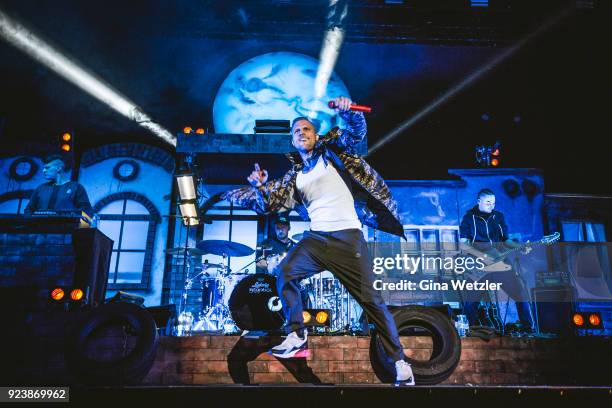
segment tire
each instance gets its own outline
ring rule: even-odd
[[[153,365],[158,344],[157,328],[154,319],[147,310],[134,304],[122,302],[116,302],[103,305],[87,314],[76,326],[67,338],[65,355],[67,367],[79,383],[94,385],[111,385],[138,384],[143,380]],[[126,355],[107,361],[101,361],[90,356],[92,351],[98,356],[104,355],[105,345],[109,354],[119,351],[117,344],[113,344],[107,339],[118,340],[120,334],[128,344],[127,331],[131,336],[133,346]],[[113,335],[108,337],[108,331]]]
[[[391,310],[400,335],[426,334],[432,338],[433,344],[432,353],[428,361],[405,358],[411,364],[417,385],[428,385],[440,383],[449,377],[458,365],[461,355],[461,341],[453,325],[448,317],[434,309],[421,306],[410,306]],[[374,372],[382,383],[391,383],[395,381],[395,369],[394,362],[388,357],[376,332],[373,332],[370,344],[370,358]]]

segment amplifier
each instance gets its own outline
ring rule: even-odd
[[[535,275],[535,287],[543,287],[558,286],[562,285],[565,286],[569,286],[570,282],[569,277],[567,272],[557,271],[537,271]]]
[[[574,332],[571,323],[571,316],[574,310],[573,301],[573,293],[572,288],[568,285],[556,285],[552,286],[536,287],[532,289],[532,298],[536,306],[535,311],[537,324],[541,333],[552,333],[560,335],[569,335]]]

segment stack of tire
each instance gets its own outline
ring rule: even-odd
[[[145,377],[151,368],[154,362],[158,344],[158,336],[156,324],[150,313],[144,308],[136,304],[119,301],[103,305],[88,312],[75,326],[67,338],[65,353],[67,367],[78,383],[90,385],[131,385],[140,383]],[[103,356],[96,345],[104,342],[109,333],[115,337],[124,336],[127,344],[127,335],[131,345],[128,351],[123,347],[116,347],[112,350],[107,350],[113,357]]]
[[[421,306],[410,306],[391,310],[400,336],[418,329],[432,338],[432,353],[428,361],[405,359],[411,364],[417,385],[428,385],[437,384],[448,378],[458,365],[461,354],[461,343],[457,332],[449,317],[435,309]],[[370,345],[370,357],[373,369],[380,381],[384,383],[393,383],[395,379],[395,363],[388,357],[383,348],[379,336],[374,332]]]

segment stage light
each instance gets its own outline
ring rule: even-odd
[[[196,134],[202,135],[205,134],[205,130],[202,128],[197,128],[196,130]]]
[[[307,311],[303,311],[302,313],[303,317],[303,320],[305,324],[308,324],[312,319],[312,315]]]
[[[591,313],[583,312],[577,312],[572,315],[572,323],[575,328],[582,329],[603,329],[603,325],[600,313],[598,312],[589,312]]]
[[[476,162],[478,166],[483,167],[498,167],[501,162],[501,143],[497,140],[493,146],[477,146],[475,150],[476,154]]]
[[[579,313],[575,313],[572,318],[573,324],[577,327],[583,327],[585,322],[583,316]]]
[[[327,321],[329,317],[329,315],[328,313],[324,311],[321,311],[316,314],[316,321],[321,324],[325,324]]]
[[[21,24],[15,21],[0,10],[0,35],[11,44],[72,83],[121,114],[145,128],[172,145],[176,147],[176,138],[166,129],[155,122],[139,107],[108,85],[80,66],[76,62],[52,47]]]
[[[307,326],[312,326],[319,327],[330,326],[331,320],[330,322],[331,310],[327,309],[304,309],[303,312],[304,324]]]
[[[185,134],[189,134],[191,133],[193,129],[190,127],[187,126],[183,128],[183,133]]]
[[[196,185],[195,175],[189,171],[185,173],[176,175],[176,179],[179,192],[180,201],[184,201],[195,200],[197,197],[195,183]]]
[[[598,313],[591,313],[588,318],[589,324],[594,328],[601,326],[601,319]]]
[[[70,294],[71,299],[74,301],[78,301],[82,299],[84,295],[84,291],[78,288],[77,289],[73,289]]]
[[[199,225],[199,217],[198,196],[197,187],[198,181],[195,173],[192,169],[192,164],[194,159],[193,155],[188,154],[183,158],[183,162],[175,174],[174,178],[175,178],[177,184],[179,196],[178,204],[180,213],[183,219],[184,225],[188,226]]]
[[[470,3],[471,7],[480,7],[485,8],[489,6],[489,1],[487,0],[470,0]]]
[[[73,134],[69,132],[65,132],[59,136],[59,143],[60,149],[64,152],[68,153],[74,150],[73,148],[74,140]]]
[[[65,295],[65,293],[63,289],[61,288],[56,288],[52,290],[51,294],[51,298],[56,301],[59,301],[63,299]]]
[[[192,202],[188,202],[190,203],[179,204],[179,209],[185,225],[193,226],[199,224],[198,210],[196,204]]]

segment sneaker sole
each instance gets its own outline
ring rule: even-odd
[[[310,355],[309,353],[309,349],[298,349],[291,352],[284,354],[276,354],[272,351],[271,350],[267,353],[273,356],[281,359],[298,358],[308,357]]]
[[[408,381],[396,381],[394,384],[394,386],[398,387],[403,386],[414,386],[416,385],[414,381],[406,382]]]

